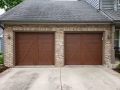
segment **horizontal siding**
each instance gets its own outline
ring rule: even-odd
[[[93,6],[97,9],[99,9],[99,0],[86,0],[86,2],[87,2]]]
[[[101,4],[100,3],[101,7],[100,5],[101,9],[114,9],[114,0],[103,0],[100,2]],[[99,0],[84,0],[86,1],[93,6],[98,9],[99,9]],[[120,5],[119,4],[117,8],[118,8],[119,11],[120,9]]]
[[[102,0],[102,8],[105,9],[114,9],[114,0]]]

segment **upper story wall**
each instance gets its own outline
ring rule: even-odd
[[[118,6],[118,10],[120,11],[120,6]]]
[[[100,9],[109,9],[116,10],[120,10],[120,4],[118,4],[118,0],[102,0],[101,3],[102,3],[101,6],[102,8]]]
[[[84,0],[93,6],[97,9],[107,9],[111,10],[109,9],[114,10],[112,9],[116,10],[120,10],[120,5],[118,5],[118,0]]]
[[[97,9],[99,9],[99,0],[84,0],[89,3]]]
[[[101,9],[114,9],[114,0],[103,0],[101,1],[102,5],[101,3]]]
[[[120,10],[120,5],[118,5],[118,10]]]

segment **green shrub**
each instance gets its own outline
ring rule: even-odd
[[[3,55],[0,55],[0,64],[3,64]]]
[[[117,67],[117,69],[120,69],[120,64],[118,64]]]
[[[0,51],[0,55],[3,55],[2,51],[1,53]]]

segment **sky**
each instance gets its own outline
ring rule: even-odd
[[[6,11],[4,9],[0,9],[0,15],[1,15]]]

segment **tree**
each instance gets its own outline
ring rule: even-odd
[[[6,11],[12,8],[17,5],[24,0],[0,0],[0,8],[7,10]]]

